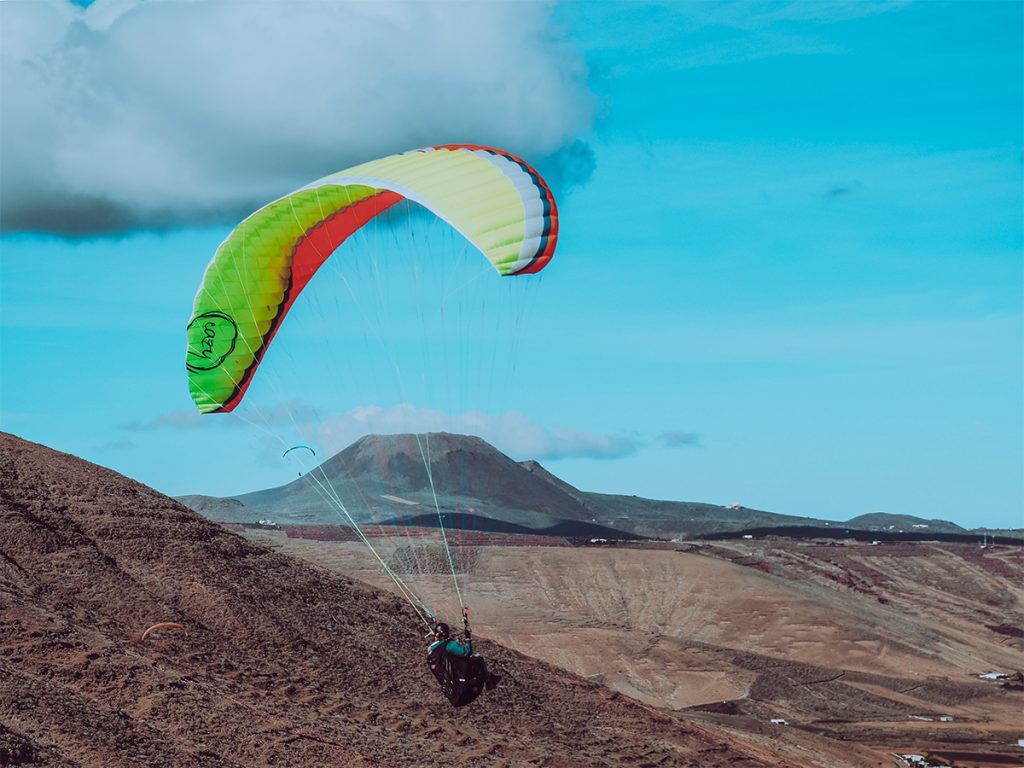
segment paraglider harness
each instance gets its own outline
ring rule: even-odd
[[[468,609],[463,609],[463,634],[470,653],[465,656],[456,656],[446,649],[451,638],[449,633],[442,641],[435,642],[430,648],[427,658],[429,668],[437,679],[443,693],[454,707],[461,707],[470,703],[478,697],[488,679],[488,673],[483,657],[479,654],[472,651],[471,631],[469,626]],[[437,624],[435,624],[435,637]]]

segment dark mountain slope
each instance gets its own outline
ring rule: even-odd
[[[252,545],[158,493],[114,472],[0,433],[0,752],[5,763],[53,766],[409,766],[775,765],[782,762],[766,747],[755,757],[731,735],[640,705],[484,640],[479,644],[506,679],[472,708],[454,711],[443,704],[423,663],[422,630],[405,604],[391,596]],[[158,621],[182,621],[192,634],[137,640],[141,630]]]
[[[534,460],[526,460],[528,461],[519,462],[521,466],[532,474],[554,486],[583,506],[587,506],[586,498],[587,494],[583,492],[566,482],[549,471],[538,462]]]
[[[734,530],[760,525],[820,525],[824,521],[756,510],[740,506],[722,506],[703,503],[655,500],[634,496],[604,494],[581,491],[557,477],[535,461],[527,461],[520,464],[537,477],[544,480],[589,510],[591,521],[607,526],[641,535],[668,537]]]
[[[345,517],[327,499],[335,493],[358,523],[425,523],[434,514],[434,494],[441,512],[452,514],[454,520],[472,520],[471,530],[498,530],[485,520],[496,520],[533,530],[574,530],[573,523],[590,523],[641,536],[671,538],[776,526],[841,526],[866,530],[882,530],[888,526],[932,532],[958,532],[964,530],[948,521],[922,519],[907,515],[864,514],[845,523],[763,511],[742,506],[674,501],[581,491],[548,471],[536,461],[516,462],[480,438],[442,433],[423,435],[367,435],[300,478],[282,486],[227,498],[192,495],[178,499],[207,518],[229,522],[252,522],[268,517],[282,523],[347,524]],[[423,459],[429,457],[429,474]]]
[[[924,531],[936,533],[958,533],[965,532],[964,528],[948,521],[933,519],[925,519],[910,515],[906,515],[883,513],[870,513],[851,518],[844,525],[864,530],[887,530]]]
[[[826,521],[763,511],[737,506],[724,506],[702,503],[655,500],[632,496],[586,493],[585,500],[595,519],[602,524],[647,536],[678,537],[720,531],[742,530],[750,527],[769,525],[826,525]]]
[[[231,522],[251,522],[267,517],[286,523],[347,524],[346,519],[327,498],[335,493],[358,523],[412,524],[434,515],[434,493],[440,509],[457,519],[487,518],[534,530],[575,530],[573,523],[591,523],[642,536],[676,536],[737,529],[755,525],[818,524],[822,521],[739,508],[582,492],[554,475],[536,461],[516,462],[478,437],[437,433],[426,435],[367,435],[298,479],[282,486],[224,499],[197,495],[179,497],[182,502],[209,518]],[[472,530],[490,530],[486,521],[473,520]],[[594,535],[607,536],[608,532],[595,529]],[[429,457],[429,474],[423,457]]]
[[[608,527],[581,521],[563,521],[546,528],[528,528],[520,525],[478,515],[459,513],[444,513],[444,524],[446,529],[520,535],[534,535],[575,538],[638,539],[642,537]],[[409,526],[431,528],[439,527],[437,513],[429,513],[392,521],[387,521],[382,525]]]
[[[241,502],[233,498],[221,498],[196,494],[176,497],[176,500],[208,519],[226,522],[253,522],[253,512]]]
[[[396,497],[426,507],[415,512],[433,511],[435,492],[441,509],[479,514],[531,527],[548,527],[564,520],[588,520],[591,514],[573,497],[535,475],[478,437],[434,433],[426,435],[371,435],[362,438],[299,479],[286,485],[235,497],[254,513],[295,522],[339,523],[344,522],[324,498],[328,487],[339,497],[358,522],[378,522],[411,513],[416,507],[383,497]],[[429,474],[423,457],[429,458]]]

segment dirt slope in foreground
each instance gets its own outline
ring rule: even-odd
[[[108,470],[0,433],[0,763],[16,765],[147,766],[430,766],[434,765],[643,766],[743,766],[792,764],[767,744],[740,744],[728,734],[652,709],[491,643],[480,643],[506,677],[500,689],[469,710],[454,711],[442,703],[421,659],[422,636],[406,605],[391,596],[248,543],[154,491]],[[193,635],[135,640],[142,629],[157,621],[181,621]]]

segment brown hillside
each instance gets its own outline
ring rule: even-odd
[[[421,633],[405,604],[387,594],[248,543],[157,492],[108,470],[0,433],[0,764],[71,766],[408,766],[457,765],[632,766],[743,766],[787,764],[769,748],[740,744],[730,735],[642,705],[549,666],[485,641],[479,644],[505,678],[500,688],[465,710],[452,710],[440,697],[423,663]],[[158,621],[180,621],[192,631],[189,638],[168,635],[138,642],[139,632]]]
[[[544,547],[480,540],[455,551],[469,553],[462,589],[478,620],[496,640],[645,703],[705,718],[757,738],[773,727],[777,749],[783,737],[810,750],[798,761],[823,766],[893,764],[887,754],[893,750],[921,754],[950,750],[1024,766],[1024,750],[1014,747],[1024,724],[1024,697],[1020,679],[1024,594],[1024,555],[1018,548],[936,543],[870,544],[773,539],[682,546],[653,542],[614,546]],[[273,549],[384,587],[389,585],[360,543],[294,537],[283,531],[247,529],[245,535]],[[417,585],[430,604],[441,604],[451,585],[447,572],[422,576]],[[374,544],[386,552],[399,545],[394,537],[379,537]],[[1005,673],[1005,681],[975,677],[988,672]],[[877,753],[877,758],[854,749],[852,743]],[[789,724],[781,729],[770,724],[781,717]]]

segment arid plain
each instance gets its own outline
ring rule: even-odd
[[[723,542],[611,546],[474,546],[458,578],[480,634],[651,705],[668,708],[742,732],[788,739],[796,732],[819,735],[823,760],[830,741],[853,742],[887,757],[891,752],[958,751],[974,756],[960,765],[1011,765],[1024,761],[1024,753],[1013,746],[1023,733],[1024,695],[1019,684],[977,678],[992,671],[1012,676],[1024,665],[1019,627],[1024,626],[1024,556],[1019,548],[927,543],[868,544],[770,539]],[[247,536],[263,545],[384,588],[392,584],[361,544],[291,538],[279,531],[246,529]],[[451,575],[408,575],[439,611],[453,616]],[[402,536],[389,535],[375,541],[382,554],[407,546]]]

